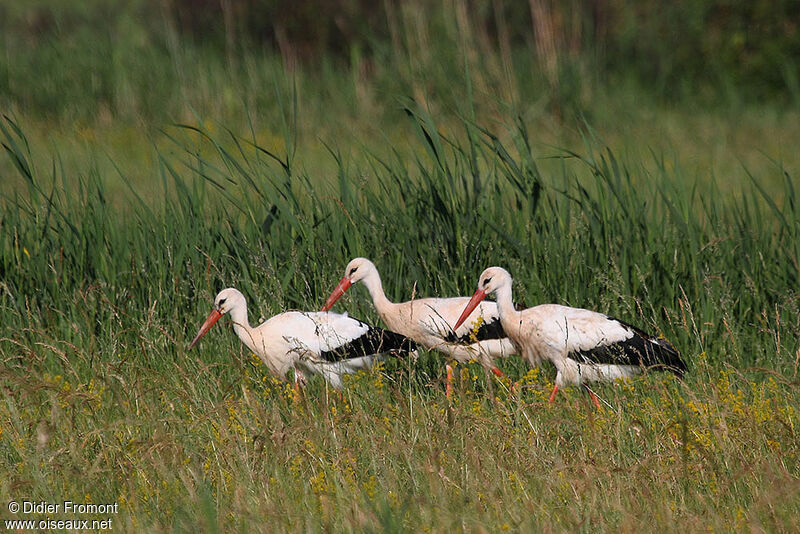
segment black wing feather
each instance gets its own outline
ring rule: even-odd
[[[668,370],[682,377],[688,368],[679,353],[667,340],[654,338],[636,327],[612,317],[607,318],[616,321],[632,332],[633,336],[628,339],[610,344],[572,353],[572,357],[577,356],[586,363],[641,366],[658,370]]]
[[[332,363],[377,354],[390,352],[398,354],[416,350],[416,345],[412,340],[394,332],[376,327],[369,326],[369,330],[357,338],[330,351],[322,351],[320,355],[324,360]]]
[[[507,337],[501,324],[499,318],[495,318],[494,320],[482,323],[476,332],[471,330],[461,336],[457,336],[454,331],[450,331],[445,338],[446,342],[461,344],[470,344],[481,341],[496,339],[502,339]]]

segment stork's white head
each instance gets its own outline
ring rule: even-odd
[[[480,276],[477,289],[464,310],[453,328],[454,330],[461,326],[461,325],[485,297],[490,294],[494,293],[499,289],[506,286],[510,287],[512,282],[510,274],[504,269],[500,267],[490,267],[483,271]]]
[[[223,315],[235,309],[246,306],[245,296],[235,288],[226,288],[217,294],[214,301],[213,309],[199,330],[196,336],[189,346],[189,351],[198,342]]]
[[[478,291],[482,291],[486,296],[494,293],[501,287],[507,285],[511,285],[512,281],[511,275],[504,268],[494,266],[496,267],[490,267],[483,271],[480,276],[477,288]]]
[[[365,258],[359,257],[349,262],[345,270],[344,276],[328,298],[322,308],[322,311],[328,311],[341,296],[354,284],[373,274],[377,274],[377,269],[371,261]]]
[[[347,266],[345,270],[345,278],[348,278],[352,284],[358,283],[371,273],[377,272],[377,268],[368,258],[359,257],[352,260]]]
[[[233,309],[246,303],[244,295],[238,290],[234,288],[226,288],[219,292],[215,298],[214,305],[214,309],[218,311],[221,315],[229,312]]]

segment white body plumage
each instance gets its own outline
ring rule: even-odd
[[[245,297],[233,287],[220,292],[215,299],[214,307],[189,348],[191,349],[221,316],[229,312],[233,325],[234,331],[243,343],[264,362],[273,374],[282,379],[293,369],[297,378],[299,373],[319,374],[335,388],[341,388],[343,375],[367,368],[383,357],[386,353],[407,351],[412,348],[409,342],[401,335],[368,325],[345,314],[291,311],[274,316],[257,327],[250,327]]]
[[[513,343],[503,332],[497,305],[492,302],[481,302],[458,327],[454,328],[457,318],[469,301],[469,297],[433,298],[422,298],[400,303],[392,303],[385,295],[379,274],[374,264],[366,258],[356,258],[349,263],[345,270],[345,275],[331,294],[322,309],[328,311],[352,284],[361,282],[367,287],[377,312],[389,329],[399,333],[430,349],[442,352],[461,362],[476,360],[489,369],[495,368],[493,360],[511,355],[516,353]]]

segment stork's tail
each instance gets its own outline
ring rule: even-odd
[[[654,350],[654,356],[660,362],[657,364],[663,366],[665,370],[671,371],[679,377],[682,377],[688,369],[686,364],[677,349],[673,346],[664,338],[650,338],[649,340]]]

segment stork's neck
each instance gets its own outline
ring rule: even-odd
[[[367,288],[373,301],[373,303],[379,315],[384,316],[384,314],[389,313],[393,305],[387,298],[383,289],[379,273],[375,270],[371,270],[361,281]]]
[[[236,306],[230,310],[230,316],[233,323],[234,331],[243,343],[253,352],[257,352],[255,346],[253,339],[251,326],[249,324],[247,307],[245,302],[240,305]]]
[[[514,320],[519,313],[514,306],[513,301],[511,284],[504,284],[495,291],[495,296],[501,323],[510,320]]]

